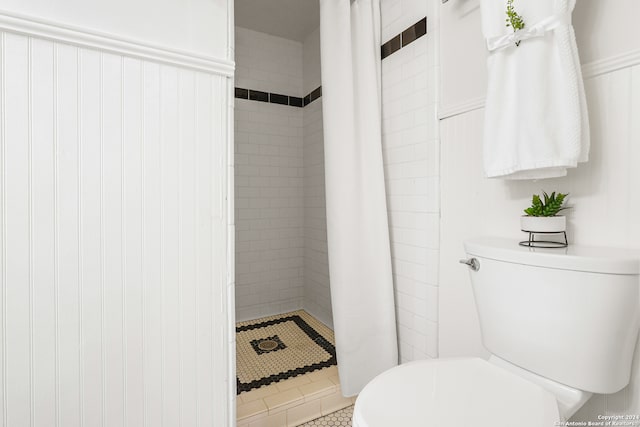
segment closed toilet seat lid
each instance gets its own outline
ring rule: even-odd
[[[374,378],[362,391],[356,401],[353,420],[353,427],[548,427],[553,427],[559,419],[557,402],[553,395],[539,386],[481,359],[443,359],[412,362],[391,369]]]

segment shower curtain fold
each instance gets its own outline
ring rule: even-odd
[[[338,363],[342,392],[346,396],[356,395],[376,375],[396,365],[398,358],[393,287],[381,139],[381,69],[380,46],[380,0],[320,0],[321,66],[322,76],[328,252],[332,306]]]

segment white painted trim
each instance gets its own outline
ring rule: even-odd
[[[617,71],[621,69],[632,67],[640,64],[640,50],[634,50],[623,54],[588,63],[582,66],[583,79],[585,80],[596,77],[600,75]],[[485,103],[485,97],[480,97],[442,108],[439,113],[438,117],[441,120],[478,109],[483,108]]]
[[[57,42],[141,59],[224,76],[233,76],[235,65],[233,61],[226,59],[221,59],[200,55],[186,51],[174,50],[152,45],[139,41],[122,38],[112,34],[101,33],[81,28],[73,27],[58,23],[14,14],[4,11],[0,11],[0,31],[5,31],[22,34],[27,36],[51,40]]]
[[[484,107],[485,101],[485,97],[480,97],[467,101],[455,104],[449,107],[443,108],[439,113],[439,119],[443,119],[455,116],[461,114],[479,109]]]
[[[227,122],[226,131],[227,158],[225,163],[227,172],[226,200],[227,246],[226,250],[227,268],[226,282],[227,290],[227,303],[228,357],[228,376],[229,380],[228,401],[229,427],[236,427],[236,418],[235,414],[237,393],[236,386],[236,323],[235,306],[236,300],[235,289],[235,173],[234,126],[235,114],[234,77],[232,76],[226,79],[227,102],[226,115]]]
[[[635,66],[640,64],[640,50],[636,50],[634,51],[630,51],[623,54],[611,57],[585,64],[582,67],[582,71],[584,79],[592,78],[604,74],[616,71],[621,69]]]

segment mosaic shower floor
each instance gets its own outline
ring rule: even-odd
[[[355,398],[342,397],[336,363],[333,331],[303,310],[238,323],[236,327],[237,379],[238,390],[237,403],[237,427],[295,427],[331,414],[353,405]]]
[[[240,393],[332,366],[336,365],[335,341],[332,330],[304,311],[297,311],[250,321],[240,322],[236,325],[237,391]]]

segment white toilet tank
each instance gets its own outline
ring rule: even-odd
[[[470,258],[477,258],[479,270],[470,272],[484,344],[491,353],[520,367],[552,380],[584,391],[607,394],[617,392],[629,383],[633,354],[640,324],[640,252],[619,249],[572,246],[562,249],[533,249],[522,247],[512,240],[493,238],[482,238],[465,241],[465,250]]]

